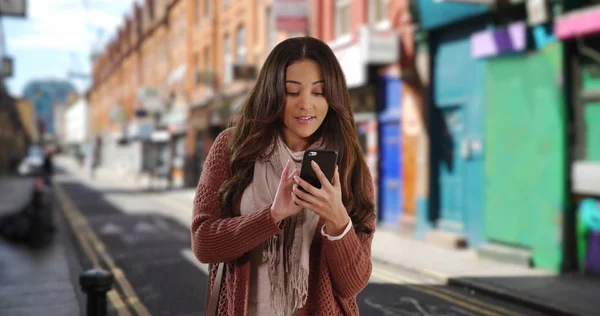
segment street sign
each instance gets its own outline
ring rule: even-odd
[[[0,16],[25,17],[26,15],[26,0],[0,0]]]

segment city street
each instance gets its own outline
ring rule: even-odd
[[[199,315],[203,309],[207,279],[205,266],[196,260],[190,250],[189,225],[191,214],[191,206],[177,198],[174,192],[143,192],[116,179],[112,181],[102,178],[92,181],[83,174],[72,174],[61,172],[55,179],[55,192],[57,203],[73,231],[75,248],[83,269],[98,266],[114,272],[116,278],[115,291],[109,293],[110,310],[112,315]],[[539,315],[543,314],[462,289],[445,286],[434,281],[396,267],[375,262],[370,284],[358,297],[361,315]]]

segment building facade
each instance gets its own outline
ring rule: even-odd
[[[372,174],[377,195],[379,219],[382,224],[397,227],[403,208],[401,105],[402,82],[399,67],[400,55],[400,42],[398,33],[392,26],[392,20],[396,18],[396,8],[393,1],[360,1],[327,0],[312,2],[311,15],[311,35],[328,43],[336,55],[345,75],[360,140],[366,155],[367,163]]]

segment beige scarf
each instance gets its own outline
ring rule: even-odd
[[[320,218],[312,211],[304,209],[299,213],[283,221],[282,233],[274,236],[259,246],[262,253],[262,261],[268,264],[269,274],[271,309],[278,315],[292,315],[307,302],[308,290],[309,254],[311,243]],[[303,152],[294,153],[286,145],[279,136],[272,155],[266,161],[256,161],[254,168],[253,181],[243,193],[241,209],[242,214],[262,209],[266,206],[273,203],[284,167],[290,157],[294,160],[296,168],[300,168]],[[323,143],[319,141],[310,148],[318,148]],[[290,172],[295,169],[291,168]]]

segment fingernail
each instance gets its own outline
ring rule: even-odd
[[[294,180],[297,182],[299,182],[299,177],[298,176],[294,176]]]
[[[317,165],[315,161],[311,161],[311,165],[316,166]]]

